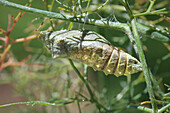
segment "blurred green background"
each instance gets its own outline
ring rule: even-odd
[[[66,98],[75,96],[81,85],[83,94],[88,95],[86,89],[81,81],[71,67],[67,59],[52,59],[50,54],[45,49],[43,45],[39,39],[35,39],[22,43],[13,43],[6,60],[11,60],[15,62],[21,61],[31,55],[31,58],[26,62],[28,66],[11,66],[4,69],[0,72],[0,104],[4,104],[13,102],[39,100],[53,102],[57,99]],[[128,86],[128,80],[126,76],[117,77],[113,75],[105,76],[103,72],[94,72],[92,68],[88,68],[88,78],[94,89],[95,93],[100,100],[102,104],[115,109],[115,113],[119,112],[122,113],[143,112],[133,108],[129,108],[125,109],[127,105],[139,105],[141,102],[149,100],[145,82],[144,80],[143,73],[139,72],[131,76],[131,82],[136,80],[136,84],[124,94],[120,101],[118,98],[119,94],[124,88]],[[141,35],[141,40],[143,44],[143,48],[148,66],[151,70],[156,80],[158,81],[163,92],[167,93],[168,91],[164,84],[170,84],[170,56],[169,51],[170,47],[168,43],[159,41],[146,36]],[[138,58],[127,36],[123,32],[108,28],[78,24],[74,23],[73,29],[86,29],[95,31],[102,35],[114,45],[121,48],[135,57]],[[26,13],[17,23],[10,35],[11,39],[16,39],[29,36],[37,33],[40,31],[34,32],[45,18],[35,14]],[[33,106],[19,105],[10,107],[0,108],[0,113],[7,113],[16,112],[27,113],[34,112],[38,113],[69,112],[79,112],[77,104],[73,103],[67,106],[57,107],[50,107],[37,105]],[[108,6],[108,7],[98,12],[98,14],[94,13],[90,14],[88,18],[100,19],[103,18],[114,20],[113,15],[115,16],[118,21],[128,23],[128,18],[125,12],[114,9],[110,9],[110,5],[120,5],[119,1],[111,1]],[[2,6],[0,6],[0,28],[6,30],[8,26],[8,15],[16,17],[19,10]],[[94,104],[92,104],[88,103],[81,103],[83,113],[87,113],[96,112]],[[46,10],[44,3],[40,0],[33,0],[31,7]],[[67,29],[69,25],[69,22],[63,22],[56,26],[54,30]],[[163,20],[155,25],[170,28],[168,21]],[[25,5],[29,0],[7,0],[20,4]],[[159,18],[159,16],[146,16],[147,20],[143,21],[153,21]],[[53,12],[63,12],[57,7],[61,6],[54,2]],[[48,18],[47,21],[41,30],[46,30],[50,25]],[[133,0],[131,4],[134,9],[139,10],[135,3],[137,4],[137,0]],[[83,65],[76,62],[76,65],[82,73]],[[67,4],[71,6],[72,4],[70,0],[63,0],[62,3]],[[92,4],[105,2],[102,0],[92,0]],[[170,4],[168,0],[163,0],[167,3],[163,6],[167,8]],[[51,3],[51,0],[46,0],[47,3]],[[146,8],[145,5],[141,5],[141,8]],[[32,22],[36,18],[41,18],[36,21]],[[157,0],[156,5],[162,0]],[[0,41],[0,45],[4,45],[2,41]],[[0,53],[2,53],[4,49],[0,49]],[[84,5],[88,3],[85,1]],[[52,20],[56,22],[59,20]],[[5,35],[1,35],[2,38]]]

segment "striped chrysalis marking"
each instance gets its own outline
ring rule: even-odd
[[[44,43],[51,53],[53,57],[53,58],[60,57],[67,57],[71,59],[73,59],[86,64],[91,67],[95,70],[103,71],[106,75],[111,74],[113,74],[117,76],[123,75],[127,75],[138,72],[138,71],[142,71],[142,66],[140,62],[135,58],[127,53],[115,47],[102,36],[96,33],[96,32],[84,30],[85,31],[75,30],[59,30],[61,31],[47,32],[41,32],[39,36],[39,37]]]

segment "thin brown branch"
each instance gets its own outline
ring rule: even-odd
[[[19,62],[14,62],[13,60],[9,60],[5,63],[0,66],[0,72],[5,68],[11,66],[29,66],[27,67],[34,66],[41,66],[46,64],[37,63],[33,64],[26,64],[26,62],[31,58],[30,54],[28,57]]]
[[[11,16],[12,15],[8,14],[8,26],[7,31],[9,31],[11,26]]]
[[[36,63],[32,64],[28,64],[21,62],[12,62],[10,61],[6,63],[1,67],[0,68],[0,72],[5,68],[11,66],[25,66],[29,67],[36,66],[44,66],[46,64]]]
[[[12,26],[8,32],[7,34],[9,37],[9,35],[12,31],[16,24],[19,20],[25,13],[24,11],[16,20],[12,15],[12,18],[14,22]],[[19,12],[20,14],[20,11]]]
[[[1,40],[5,42],[5,38],[4,37],[0,37],[0,41]]]
[[[40,34],[34,34],[36,35],[29,36],[25,38],[21,38],[14,40],[10,43],[9,44],[17,43],[26,41],[31,40],[37,38],[37,36]],[[4,45],[2,45],[1,47],[0,45],[0,49],[4,47]],[[3,37],[2,36],[2,38],[3,38]],[[5,41],[5,38],[4,39]]]
[[[170,18],[166,17],[162,17],[169,23],[170,23]]]
[[[37,36],[40,34],[34,34],[36,35],[29,36],[25,38],[20,38],[13,41],[13,43],[23,42],[26,41],[31,40],[37,38]]]
[[[6,34],[8,33],[4,30],[0,28],[0,31],[4,33],[2,34]]]

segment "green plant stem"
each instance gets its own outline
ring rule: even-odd
[[[55,0],[52,0],[50,6],[49,11],[53,11],[52,10],[54,3]]]
[[[132,100],[133,94],[133,90],[131,78],[131,75],[128,75],[127,78],[127,82],[129,89],[128,87],[129,91],[129,104]]]
[[[162,99],[164,94],[159,86],[158,82],[155,80],[150,70],[149,69],[150,77],[154,86],[158,92],[158,94],[160,95],[160,99],[161,97]]]
[[[85,80],[87,79],[83,77],[74,64],[70,58],[69,61],[74,70],[78,75],[81,80],[82,80],[86,87],[89,93],[91,98],[90,101],[91,102],[96,104],[96,106],[99,110],[99,112],[101,108],[106,109],[104,110],[108,111],[106,107],[99,103],[95,98],[89,85],[87,80]]]
[[[107,1],[95,10],[93,12],[99,11],[101,9],[107,5],[110,1],[111,0],[105,0]]]
[[[149,0],[150,2],[150,4],[146,12],[140,13],[138,14],[134,14],[135,18],[136,17],[147,15],[155,15],[162,14],[166,14],[169,12],[164,10],[166,10],[166,8],[160,9],[155,11],[151,11],[152,8],[156,0]]]
[[[170,108],[170,103],[168,104],[160,109],[159,109],[158,113],[161,113]]]
[[[84,102],[88,100],[76,99],[78,100],[73,100],[61,103],[56,104],[58,103],[52,103],[41,101],[37,101],[23,102],[12,103],[8,104],[0,105],[0,109],[2,107],[6,107],[16,105],[20,105],[24,104],[29,105],[35,105],[36,104],[48,106],[63,106],[68,104],[80,102]]]
[[[7,0],[0,0],[0,5],[5,5],[3,6],[15,8],[23,11],[29,12],[34,14],[38,14],[43,16],[53,18],[67,21],[72,22],[80,23],[84,24],[85,22],[88,25],[93,25],[101,27],[104,26],[102,27],[107,27],[112,28],[125,32],[133,44],[134,41],[132,33],[129,26],[126,23],[114,22],[99,20],[91,19],[83,19],[85,18],[76,17],[68,15],[66,15],[58,13],[52,12],[41,10],[34,8],[29,7],[14,3],[6,1]],[[156,32],[158,36],[159,33],[159,39],[160,39],[167,42],[168,40],[169,42],[169,38],[165,35],[158,32]],[[148,35],[147,33],[150,32],[151,29],[150,28],[144,29],[147,27],[145,26],[140,26],[140,31],[146,31],[141,34]],[[86,20],[86,22],[84,21]]]
[[[94,98],[93,95],[92,91],[89,85],[88,84],[88,83],[78,70],[73,63],[71,59],[69,59],[69,61],[74,70],[78,75],[81,80],[82,80],[86,87],[89,93],[91,98],[93,99]]]
[[[78,0],[79,9],[80,11],[81,15],[80,18],[82,15],[82,0]]]
[[[55,31],[52,20],[51,21],[51,17],[49,20],[53,31]],[[43,1],[47,11],[50,11],[48,7],[48,4],[44,1]],[[52,11],[52,7],[51,5],[51,9]]]
[[[77,102],[77,106],[78,106],[79,113],[83,113],[81,111],[80,104],[81,103]]]
[[[86,7],[86,14],[88,11],[88,9],[90,5],[91,1],[92,0],[88,0],[88,3]]]
[[[142,106],[138,106],[137,109],[151,113],[152,113],[152,109]]]
[[[57,0],[55,0],[57,3],[68,9],[72,11],[72,8],[71,8]]]
[[[152,109],[142,106],[130,105],[128,106],[130,107],[134,107],[140,110],[145,111],[147,112],[152,113]],[[170,103],[168,104],[160,109],[159,108],[158,113],[161,113],[169,109],[170,105]]]
[[[146,12],[150,12],[156,0],[149,0],[150,2],[150,4]]]
[[[148,11],[142,13],[136,14],[133,15],[136,17],[148,15],[153,15],[166,14],[169,12],[164,10],[166,10],[166,8],[162,8],[164,9],[160,9],[155,11],[148,12]]]
[[[124,6],[127,12],[130,17],[131,20],[133,18],[133,14],[131,9],[130,8],[128,3],[127,0],[120,0],[120,1]]]
[[[34,8],[28,7],[18,4],[6,1],[7,0],[0,0],[0,5],[5,5],[3,6],[15,8],[23,11],[29,12],[34,14],[38,14],[43,16],[57,19],[73,22],[80,23],[84,24],[85,19],[83,18],[76,17],[68,15],[61,14],[59,13],[51,12],[43,10],[41,10]],[[116,22],[111,22],[99,20],[92,19],[88,19],[86,22],[86,24],[98,26],[110,27],[120,30],[124,32],[126,32],[126,29],[130,29],[129,28],[128,24],[124,23]]]
[[[136,18],[133,18],[131,22],[133,32],[136,43],[137,48],[139,55],[140,60],[142,64],[143,70],[145,76],[145,80],[147,85],[148,92],[151,100],[153,111],[153,113],[157,113],[158,111],[157,105],[155,101],[152,99],[155,99],[153,91],[153,86],[152,88],[151,80],[150,78],[148,69],[145,58],[142,47],[140,40],[139,35],[137,31],[136,22]]]
[[[133,14],[128,4],[128,1],[126,0],[121,0],[119,1],[123,2],[123,4],[125,7],[128,13],[131,18],[131,22],[132,30],[136,44],[137,51],[139,55],[139,58],[142,64],[143,70],[145,76],[145,80],[146,82],[147,88],[149,95],[149,96],[151,100],[152,107],[152,111],[153,113],[157,113],[158,111],[157,105],[155,101],[154,102],[155,98],[153,91],[153,87],[152,87],[150,75],[147,65],[143,51],[141,41],[140,43],[140,38],[138,33],[137,28],[136,18],[133,16],[132,16]]]

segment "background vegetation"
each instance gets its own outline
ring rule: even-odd
[[[72,18],[55,17],[44,13],[40,15],[35,12],[29,13],[30,11],[21,9],[21,11],[1,4],[6,0],[0,0],[0,32],[0,91],[0,112],[10,113],[13,112],[20,112],[24,113],[31,112],[45,113],[62,112],[62,113],[75,112],[85,113],[98,112],[128,113],[137,112],[157,112],[157,108],[161,112],[168,112],[170,109],[168,87],[170,79],[170,70],[169,66],[170,62],[169,29],[170,28],[169,9],[170,2],[167,0],[129,0],[129,5],[126,0],[59,0],[8,0],[15,3],[30,7],[54,12],[75,17],[81,17],[82,19],[75,20]],[[140,59],[144,66],[144,73],[140,72],[132,75],[117,77],[113,75],[105,76],[103,72],[96,72],[86,65],[75,62],[75,67],[72,61],[65,58],[57,59],[53,59],[39,39],[36,38],[39,31],[48,30],[75,29],[86,29],[94,31],[102,35],[114,45],[126,51],[133,56]],[[111,22],[116,23],[115,25],[94,23],[90,21],[85,21],[91,19],[98,20],[102,23],[107,22]],[[134,49],[135,42],[137,45],[137,55]],[[142,44],[142,49],[140,46],[139,37]],[[115,22],[119,22],[122,24],[119,25]],[[128,25],[130,29],[125,29]],[[149,74],[149,68],[152,73]],[[147,65],[144,64],[146,59]],[[134,40],[129,37],[132,36]],[[143,50],[145,56],[143,56]]]

